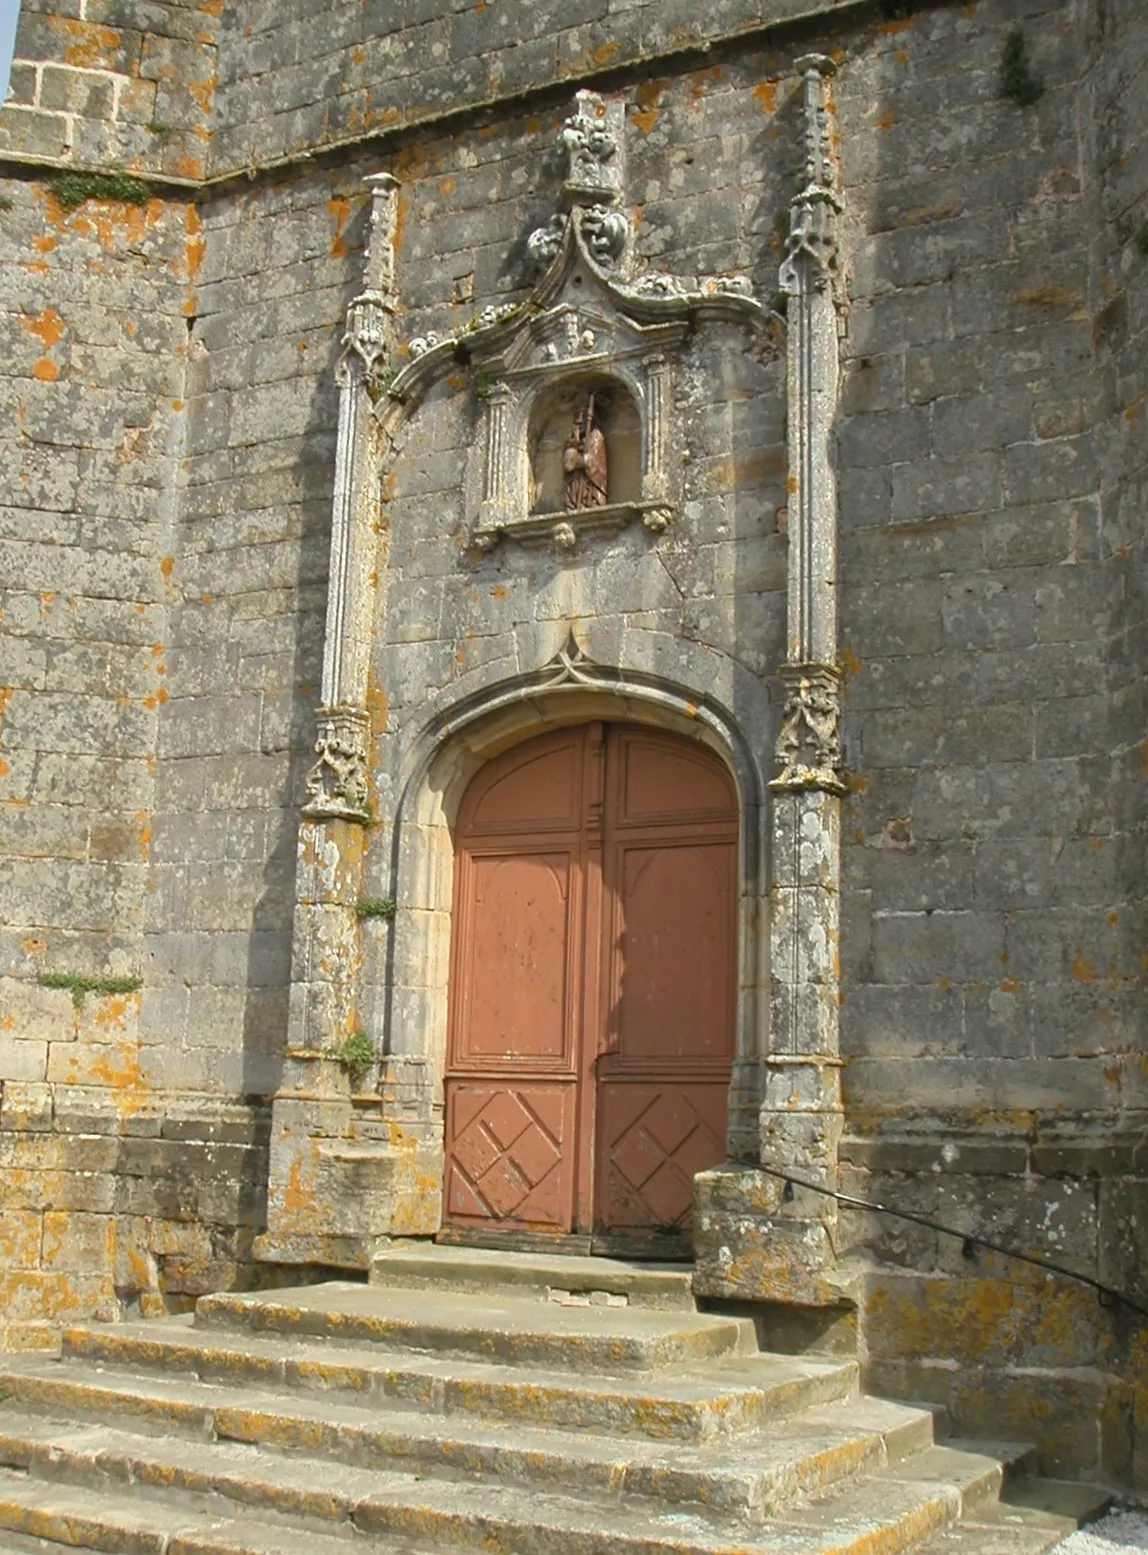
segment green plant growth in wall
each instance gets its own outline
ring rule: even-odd
[[[8,196],[0,195],[0,211],[10,211],[13,207],[13,202]]]
[[[66,172],[51,180],[51,189],[59,204],[66,209],[75,209],[89,199],[103,199],[138,205],[145,204],[151,197],[151,190],[144,180],[125,174],[109,174],[78,172]]]
[[[1005,40],[1001,58],[1000,75],[1001,94],[1022,106],[1030,106],[1036,103],[1044,92],[1043,82],[1033,73],[1028,57],[1024,33],[1018,28],[1009,32]]]
[[[137,975],[109,976],[99,977],[81,974],[48,971],[38,975],[36,980],[39,986],[54,989],[66,989],[71,991],[73,1004],[77,1010],[82,1008],[86,994],[91,993],[101,996],[134,993],[142,987],[142,978]]]
[[[376,1060],[375,1046],[365,1031],[359,1029],[347,1037],[341,1044],[325,1049],[326,1056],[342,1065],[347,1071],[354,1089],[358,1088]]]
[[[398,906],[393,898],[381,898],[365,897],[358,899],[355,905],[355,911],[358,918],[363,921],[373,919],[392,919],[395,915]]]

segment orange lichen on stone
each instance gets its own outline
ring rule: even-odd
[[[694,73],[685,78],[688,105],[692,107],[697,106],[705,96],[709,83],[723,78],[724,74],[721,66],[716,65]]]
[[[371,727],[374,732],[384,732],[388,729],[389,715],[389,699],[385,690],[378,686],[373,686],[368,689],[367,700],[367,707],[371,717]],[[372,746],[372,755],[377,759],[377,748]]]
[[[757,84],[752,93],[753,99],[759,103],[766,114],[772,115],[776,112],[778,88],[776,82],[764,81]]]
[[[122,67],[120,55],[123,41],[122,34],[116,29],[81,20],[50,15],[46,20],[50,29],[68,40],[64,50],[63,63],[78,68],[116,70]]]
[[[1082,950],[1078,950],[1072,961],[1072,972],[1075,979],[1081,982],[1092,982],[1098,980],[1100,975],[1095,966],[1089,959]]]
[[[203,235],[203,223],[198,211],[192,203],[186,207],[185,222],[186,239],[185,248],[187,264],[188,280],[195,280],[203,261],[207,242]]]
[[[661,100],[669,85],[667,80],[641,82],[635,94],[638,107],[632,114],[632,120],[643,133],[649,133],[654,127],[661,115]]]
[[[54,382],[60,377],[60,370],[57,364],[48,357],[40,357],[33,366],[33,376],[38,380],[44,382]]]
[[[34,317],[21,320],[22,325],[27,332],[37,337],[46,348],[50,348],[59,342],[66,332],[66,325],[54,308],[47,308]]]

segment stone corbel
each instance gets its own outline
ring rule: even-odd
[[[840,671],[834,666],[822,664],[784,665],[780,673],[787,692],[776,749],[777,760],[781,769],[769,786],[776,793],[813,788],[836,794],[845,793],[845,786],[841,779],[840,710]]]
[[[307,777],[307,801],[303,812],[308,818],[321,820],[338,818],[362,823],[369,819],[367,768],[367,744],[369,736],[369,718],[365,709],[349,706],[320,708],[318,716],[318,731],[314,749],[317,759]]]

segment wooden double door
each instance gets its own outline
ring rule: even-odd
[[[601,1250],[688,1254],[692,1175],[725,1159],[727,1105],[736,1011],[738,806],[732,778],[717,757],[693,741],[641,727],[597,722],[542,735],[510,750],[479,771],[463,798],[457,826],[449,1039],[446,1078],[445,1237],[496,1241],[562,1237]]]

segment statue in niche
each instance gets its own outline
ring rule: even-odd
[[[569,512],[604,506],[607,502],[607,453],[605,436],[595,416],[595,395],[591,392],[584,407],[577,413],[563,452],[564,492],[564,509]]]

